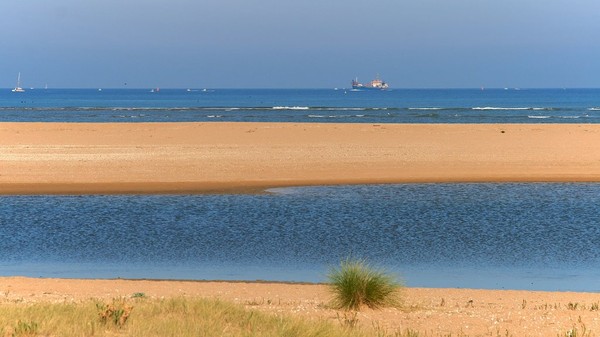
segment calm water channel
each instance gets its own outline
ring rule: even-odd
[[[269,280],[324,282],[328,268],[348,256],[362,257],[401,276],[409,286],[600,291],[600,184],[562,184],[423,184],[317,187],[276,189],[262,195],[11,196],[0,197],[0,274],[52,277],[135,278]]]

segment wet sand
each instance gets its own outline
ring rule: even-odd
[[[362,310],[357,314],[358,322],[368,328],[377,326],[391,334],[395,331],[410,329],[420,332],[422,336],[536,336],[564,336],[567,331],[575,327],[582,333],[583,324],[592,337],[600,334],[600,311],[596,308],[600,302],[600,294],[589,293],[517,291],[495,290],[406,288],[403,292],[403,305],[399,308],[387,308],[379,310]],[[46,301],[59,303],[86,300],[91,298],[108,300],[114,298],[129,297],[136,293],[142,293],[151,298],[165,298],[182,296],[208,298],[217,298],[276,315],[280,314],[327,320],[339,325],[338,313],[342,318],[345,313],[328,308],[330,296],[325,285],[239,282],[189,282],[179,281],[40,279],[13,277],[0,278],[1,302],[5,305],[12,303],[30,303]]]
[[[280,123],[0,123],[0,194],[171,193],[256,192],[270,187],[308,185],[423,182],[499,182],[514,181],[541,182],[600,181],[600,125],[582,124],[305,124]]]

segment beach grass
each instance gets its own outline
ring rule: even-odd
[[[247,309],[240,305],[218,300],[194,298],[153,299],[147,298],[131,298],[103,302],[92,299],[75,303],[3,303],[0,307],[0,336],[13,336],[17,337],[36,336],[141,336],[149,337],[156,336],[311,336],[370,336],[374,333],[357,328],[345,326],[334,321],[301,319],[294,317],[269,314]],[[129,310],[127,320],[118,321],[121,316],[109,313]]]
[[[382,270],[372,267],[369,263],[362,259],[357,259],[347,258],[341,262],[339,268],[333,268],[328,275],[330,289],[333,295],[332,306],[339,309],[352,310],[359,310],[363,305],[374,309],[387,306],[395,306],[399,305],[399,292],[402,287],[401,283],[392,275]]]
[[[455,330],[446,329],[444,333],[421,326],[414,330],[411,323],[395,326],[380,324],[376,318],[379,311],[328,311],[327,315],[313,316],[298,315],[291,313],[285,314],[267,304],[268,312],[256,309],[252,306],[219,300],[196,297],[177,297],[159,298],[133,293],[131,297],[108,300],[89,299],[75,301],[71,300],[28,302],[23,298],[0,300],[0,336],[22,337],[47,336],[183,336],[279,336],[302,337],[306,336],[357,337],[369,336],[384,337],[448,337],[529,335],[529,333],[514,334],[505,328],[490,330],[485,334],[475,333],[464,333],[458,325]],[[546,335],[561,337],[595,336],[584,322],[589,323],[590,316],[584,317],[578,315],[577,323],[570,322],[565,324],[551,322],[554,332]],[[548,309],[530,308],[534,312],[551,310],[556,315],[557,311],[573,312],[567,305],[559,305]],[[584,313],[594,311],[582,305],[577,310]],[[519,311],[524,310],[518,302],[513,302]],[[433,317],[430,324],[437,324]],[[432,306],[426,312],[435,311]],[[453,311],[462,309],[457,305]]]

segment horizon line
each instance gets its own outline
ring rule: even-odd
[[[47,90],[154,90],[159,89],[157,92],[161,90],[190,90],[194,91],[213,90],[333,90],[364,91],[375,92],[379,91],[410,90],[480,90],[478,91],[495,90],[517,91],[524,90],[550,90],[554,89],[559,90],[588,89],[600,89],[600,87],[393,87],[381,90],[366,90],[354,89],[347,87],[257,87],[47,87],[30,87],[23,89],[40,91]],[[11,90],[15,87],[5,87],[0,90]]]

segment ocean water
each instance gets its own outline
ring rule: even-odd
[[[57,122],[165,122],[226,121],[291,122],[393,123],[600,123],[600,89],[393,89],[386,91],[356,91],[341,89],[307,89],[301,90],[279,89],[165,89],[153,92],[148,89],[31,89],[23,93],[13,93],[8,89],[0,90],[0,121]]]
[[[600,222],[599,218],[600,184],[537,183],[521,184],[419,184],[305,187],[276,189],[262,195],[159,195],[127,196],[0,196],[0,275],[23,275],[35,277],[136,278],[304,281],[323,282],[329,269],[348,256],[364,258],[400,276],[409,286],[592,291],[600,291]]]
[[[318,187],[279,189],[263,195],[0,196],[0,275],[67,277],[266,280],[322,282],[329,268],[348,256],[365,258],[401,276],[409,286],[599,291],[600,271],[600,184],[412,184],[394,185]],[[600,123],[600,89],[441,89],[437,90],[395,89],[387,91],[353,91],[342,88],[305,90],[231,89],[164,89],[154,93],[147,89],[33,89],[20,94],[0,89],[0,122],[190,122],[213,121],[388,123]]]

